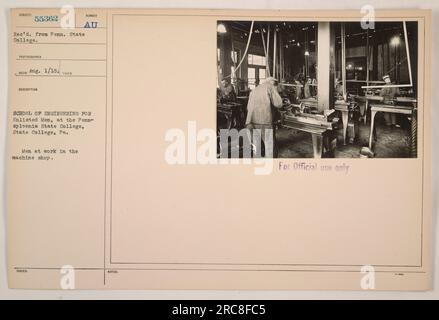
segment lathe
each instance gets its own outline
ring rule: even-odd
[[[244,115],[243,104],[236,102],[228,102],[224,103],[218,102],[217,105],[218,118],[221,114],[225,118],[226,122],[225,128],[223,126],[222,129],[229,129],[235,128],[239,129],[243,127],[245,119],[244,120]]]
[[[371,104],[371,123],[369,139],[369,149],[372,149],[373,145],[373,141],[377,139],[376,135],[377,137],[375,126],[375,117],[378,112],[388,112],[393,113],[404,114],[408,116],[411,122],[410,141],[410,148],[412,157],[417,157],[417,99],[409,97],[397,97],[393,100],[393,104],[385,104],[378,99],[378,103]]]
[[[280,112],[281,114],[281,125],[282,127],[296,130],[310,133],[312,138],[314,158],[321,158],[323,153],[324,149],[327,151],[335,148],[336,140],[335,130],[339,121],[339,120],[335,115],[335,110],[327,110],[322,114],[316,113],[316,110],[302,104],[297,105],[293,104],[285,105]]]
[[[342,116],[343,130],[343,144],[346,145],[347,131],[349,126],[354,129],[350,137],[351,142],[353,142],[356,136],[356,130],[358,130],[358,125],[355,125],[355,120],[359,117],[354,117],[354,113],[359,111],[358,105],[355,101],[351,101],[337,100],[334,105],[334,109],[340,112]]]

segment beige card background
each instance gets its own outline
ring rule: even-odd
[[[431,170],[430,37],[431,25],[429,11],[377,11],[378,20],[416,20],[419,24],[419,93],[418,159],[326,159],[309,161],[351,166],[349,174],[313,172],[277,171],[279,161],[294,163],[294,159],[275,160],[273,174],[264,176],[254,176],[254,165],[168,165],[163,155],[169,143],[164,138],[167,130],[173,128],[187,129],[187,122],[195,119],[198,129],[216,127],[216,20],[358,21],[360,15],[358,11],[329,12],[294,11],[124,10],[94,10],[107,29],[105,36],[96,32],[96,40],[105,42],[106,78],[65,82],[55,79],[39,79],[39,93],[32,96],[18,94],[13,90],[27,80],[12,76],[19,63],[10,59],[10,110],[45,106],[69,109],[76,106],[92,108],[96,115],[95,125],[83,136],[73,136],[61,141],[9,136],[9,154],[14,153],[25,145],[39,144],[80,146],[81,156],[74,159],[59,159],[48,163],[8,161],[9,283],[12,288],[59,288],[59,268],[64,265],[75,266],[77,288],[213,289],[360,289],[361,265],[374,265],[377,271],[376,287],[380,290],[425,290],[431,287]],[[21,23],[17,9],[11,12],[12,29]],[[17,45],[11,44],[11,58],[16,53]],[[78,10],[80,16],[87,11]]]

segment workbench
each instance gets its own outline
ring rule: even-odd
[[[398,97],[395,99],[397,103],[400,103],[411,104],[413,107],[411,119],[411,136],[410,134],[411,140],[411,156],[415,158],[417,157],[417,99],[409,97]]]
[[[328,131],[332,131],[334,126],[333,122],[329,122],[323,119],[318,119],[312,116],[302,115],[291,115],[286,113],[282,113],[281,123],[283,127],[310,133],[312,137],[313,148],[313,152],[314,158],[321,158],[323,151],[323,137]]]
[[[401,114],[412,115],[414,110],[413,106],[394,105],[380,104],[374,104],[372,105],[371,106],[371,124],[369,142],[369,149],[373,150],[372,149],[373,138],[374,132],[374,125],[376,113],[381,112],[396,113]],[[414,119],[412,116],[412,126],[413,124]],[[414,138],[416,137],[412,137],[412,142]]]
[[[378,103],[383,101],[385,99],[381,96],[373,95],[367,95],[363,98],[365,98],[365,102],[364,119],[364,124],[368,123],[367,122],[367,113],[368,107],[371,101],[374,103]]]

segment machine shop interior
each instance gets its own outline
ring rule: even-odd
[[[418,27],[416,22],[406,21],[375,22],[373,26],[366,26],[360,22],[258,21],[217,21],[217,69],[218,75],[217,98],[217,130],[240,130],[249,125],[246,121],[250,94],[268,79],[275,79],[277,91],[282,99],[282,107],[272,109],[272,123],[277,151],[276,158],[404,158],[417,157],[417,141]],[[242,148],[242,141],[229,141],[229,150]],[[223,149],[218,148],[218,156],[222,156]],[[230,89],[224,94],[224,86]],[[238,151],[239,157],[243,157],[243,153]]]

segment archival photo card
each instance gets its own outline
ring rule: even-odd
[[[8,139],[7,160],[8,284],[12,288],[48,289],[255,290],[430,290],[432,283],[431,106],[431,12],[427,10],[348,11],[108,9],[63,7],[59,8],[16,8],[10,10]]]

